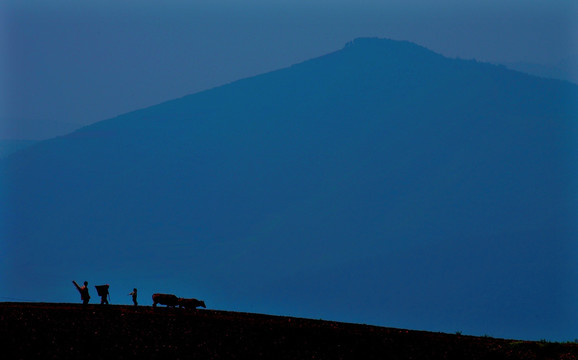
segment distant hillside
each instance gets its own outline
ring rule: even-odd
[[[47,358],[70,359],[136,358],[141,359],[193,358],[210,359],[419,359],[563,359],[567,360],[578,359],[578,345],[541,342],[531,342],[397,329],[308,319],[206,310],[194,312],[177,309],[143,307],[90,305],[84,310],[81,305],[57,304],[0,303],[0,317],[4,325],[0,328],[3,353],[13,359],[43,359]]]
[[[537,64],[521,62],[517,62],[515,63],[504,63],[505,66],[511,69],[527,73],[533,75],[547,78],[564,80],[574,82],[572,83],[578,84],[578,74],[576,74],[571,71],[573,67],[571,64],[562,64],[559,66],[552,66]]]
[[[0,159],[5,158],[10,155],[31,145],[37,142],[32,140],[0,140]]]
[[[357,39],[338,51],[296,65],[102,121],[65,136],[42,142],[0,162],[2,251],[0,293],[5,297],[35,301],[74,302],[79,297],[69,281],[89,281],[90,286],[108,283],[115,303],[130,302],[126,294],[135,286],[148,299],[153,292],[174,292],[186,297],[203,297],[220,309],[279,314],[427,330],[530,339],[572,340],[578,332],[578,303],[576,267],[577,119],[578,85],[539,78],[484,63],[447,58],[412,43],[378,39]]]

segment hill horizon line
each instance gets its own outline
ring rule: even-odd
[[[188,309],[176,307],[168,307],[164,305],[159,305],[155,308],[153,305],[143,304],[136,306],[129,304],[119,304],[115,303],[103,304],[95,302],[84,305],[79,302],[53,302],[31,301],[0,301],[0,308],[13,308],[48,309],[69,309],[106,312],[112,310],[139,311],[153,314],[155,313],[163,315],[194,315],[199,313],[227,315],[242,317],[248,317],[266,319],[287,319],[289,322],[294,321],[301,321],[317,323],[339,324],[345,326],[349,326],[392,330],[402,332],[408,332],[428,334],[439,334],[451,336],[485,339],[492,339],[508,341],[520,341],[531,343],[575,344],[578,351],[578,339],[567,341],[561,341],[551,340],[544,338],[537,340],[518,338],[511,338],[495,336],[488,334],[478,335],[465,333],[458,329],[452,332],[438,331],[423,329],[400,328],[383,325],[377,325],[369,323],[360,323],[312,317],[304,317],[280,314],[273,314],[258,312],[238,311],[232,310],[211,308],[209,305],[207,308]]]
[[[214,310],[190,311],[175,309],[110,305],[32,304],[0,303],[0,315],[5,325],[0,330],[3,341],[3,351],[8,354],[18,354],[19,358],[45,358],[49,357],[94,359],[111,358],[187,358],[322,359],[378,359],[389,358],[400,359],[417,358],[425,360],[450,359],[511,359],[534,358],[574,360],[578,358],[578,343],[560,343],[493,338],[487,335],[481,337],[464,335],[458,331],[453,334],[382,327],[333,321]]]

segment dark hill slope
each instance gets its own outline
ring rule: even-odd
[[[487,64],[446,58],[411,43],[361,38],[337,52],[284,69],[248,79],[103,121],[66,136],[37,144],[1,162],[3,227],[6,280],[1,291],[15,298],[75,302],[77,295],[70,287],[71,278],[83,277],[94,283],[111,283],[113,289],[175,292],[208,298],[220,308],[287,314],[407,327],[514,337],[555,338],[578,332],[577,292],[567,285],[575,283],[576,193],[576,110],[578,87],[569,83],[537,78]]]
[[[206,310],[191,312],[175,309],[123,306],[90,306],[84,310],[81,305],[61,304],[22,304],[0,303],[0,318],[4,326],[0,328],[4,355],[9,354],[11,359],[104,359],[189,359],[193,358],[210,359],[443,359],[545,359],[578,360],[578,345],[541,342],[526,342],[485,337],[476,337],[388,328],[308,319]]]

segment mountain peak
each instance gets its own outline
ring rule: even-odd
[[[384,38],[370,37],[360,37],[348,42],[344,47],[344,49],[349,50],[375,51],[388,52],[407,52],[415,54],[417,52],[435,54],[434,52],[426,48],[411,42]]]
[[[416,46],[418,46],[408,41],[402,41],[384,38],[372,37],[359,37],[345,44],[345,48],[354,47],[389,47],[398,45],[403,44],[410,44]]]

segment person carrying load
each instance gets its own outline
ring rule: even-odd
[[[109,304],[110,295],[109,294],[109,284],[104,284],[106,285],[101,285],[95,286],[96,289],[98,294],[101,298],[101,304]]]
[[[73,280],[73,283],[79,292],[83,303],[83,305],[87,305],[90,299],[90,297],[88,289],[88,283],[89,282],[85,281],[83,287],[79,286],[77,282]]]

